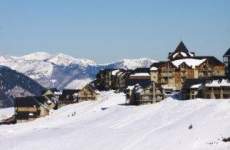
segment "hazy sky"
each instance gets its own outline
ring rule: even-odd
[[[62,52],[77,57],[84,57],[95,60],[100,63],[109,62],[117,59],[147,57],[157,59],[165,59],[169,51],[174,50],[179,41],[183,40],[187,47],[192,50],[201,55],[213,55],[221,58],[223,54],[230,46],[230,0],[0,0],[0,54],[15,55],[21,55],[37,51],[45,51],[53,53]]]

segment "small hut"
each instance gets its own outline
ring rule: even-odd
[[[81,89],[77,91],[79,92],[75,93],[75,97],[77,97],[78,101],[92,100],[96,100],[97,96],[97,92],[96,89],[91,85],[89,84],[87,85]]]
[[[24,120],[32,120],[36,118],[41,117],[48,115],[50,110],[54,108],[55,108],[56,104],[55,101],[54,101],[46,96],[29,96],[27,97],[19,97],[15,98],[15,117],[17,121]]]

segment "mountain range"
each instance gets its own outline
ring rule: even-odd
[[[94,60],[76,58],[61,53],[57,54],[51,54],[44,52],[36,52],[30,54],[18,57],[14,56],[0,56],[0,65],[6,66],[23,74],[33,79],[39,83],[43,86],[48,88],[52,88],[54,87],[59,89],[70,88],[78,88],[94,79],[99,70],[107,68],[115,68],[134,69],[140,67],[149,67],[153,62],[157,61],[152,59],[147,58],[133,59],[125,59],[111,63],[105,64],[97,64]]]
[[[13,100],[15,97],[24,96],[30,96],[41,95],[45,88],[35,81],[23,74],[4,66],[0,66],[0,108],[3,107],[13,106]]]

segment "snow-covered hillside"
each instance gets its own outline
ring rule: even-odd
[[[145,58],[137,59],[126,59],[116,62],[109,64],[103,65],[97,64],[93,61],[88,59],[81,59],[66,55],[61,53],[54,55],[44,52],[38,52],[34,53],[19,57],[11,56],[0,56],[0,65],[7,66],[24,74],[39,82],[42,85],[46,87],[56,87],[62,89],[66,87],[73,88],[77,86],[76,84],[78,80],[81,81],[83,80],[88,81],[93,79],[99,70],[106,68],[117,68],[134,69],[138,67],[149,67],[155,60]],[[72,87],[69,86],[72,85]]]
[[[5,126],[0,126],[0,144],[2,149],[7,150],[66,150],[80,149],[89,150],[154,150],[152,149],[161,150],[230,150],[230,143],[221,141],[223,137],[230,137],[230,100],[203,100],[199,99],[187,101],[180,101],[170,98],[155,104],[139,106],[124,106],[125,100],[124,94],[115,94],[111,92],[102,93],[98,101],[91,101],[70,105],[53,112],[50,116],[38,119],[32,122],[18,124]]]
[[[6,108],[0,108],[0,121],[4,119],[6,119],[10,117],[14,114],[14,107],[10,107]]]

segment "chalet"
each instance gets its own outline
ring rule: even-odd
[[[230,83],[228,78],[224,77],[211,77],[213,78],[197,79],[191,79],[186,81],[181,91],[182,95],[182,99],[193,99],[197,98],[214,99],[225,99],[230,98]]]
[[[49,98],[46,96],[30,96],[26,97],[19,97],[15,98],[15,117],[17,121],[24,120],[31,120],[36,118],[41,117],[48,115],[50,110],[54,108],[55,108],[56,104],[55,99],[51,98]]]
[[[106,91],[111,89],[112,87],[112,72],[116,70],[117,69],[106,69],[99,71],[99,72],[96,76],[97,84],[97,86],[96,84],[98,90],[102,91]]]
[[[203,85],[206,81],[205,79],[187,79],[184,83],[184,84],[181,90],[181,99],[185,100],[190,99],[200,98],[201,97],[201,93],[200,90]]]
[[[87,85],[80,90],[78,90],[78,92],[74,94],[74,97],[76,97],[78,101],[94,100],[98,99],[97,98],[98,93],[97,92],[95,87],[94,87],[90,84]]]
[[[226,76],[230,77],[230,47],[223,56],[223,60],[225,65],[225,68]]]
[[[77,89],[65,89],[61,92],[63,93],[59,96],[59,103],[62,107],[62,105],[66,105],[76,103],[78,102],[78,99],[75,95],[80,91]]]
[[[130,70],[118,69],[113,71],[112,72],[112,88],[113,90],[124,91],[126,89],[127,85],[127,81],[129,77],[131,71]]]
[[[162,87],[161,89],[160,85],[157,85],[153,82],[154,83],[150,82],[146,84],[142,84],[142,86],[138,84],[131,86],[128,87],[126,93],[126,95],[127,103],[131,105],[137,105],[151,103],[159,102],[159,101],[163,100],[164,97]]]
[[[90,84],[87,85],[81,89],[65,89],[62,91],[62,95],[60,95],[59,100],[59,104],[62,105],[66,105],[76,103],[83,101],[90,100],[96,100],[98,94],[95,87]]]
[[[134,70],[129,74],[129,77],[127,83],[128,86],[132,86],[138,84],[142,86],[143,84],[143,86],[148,84],[150,81],[150,69],[148,68],[138,68]]]
[[[169,53],[169,60],[167,61],[158,62],[151,65],[150,69],[151,81],[153,81],[159,84],[161,84],[165,91],[179,91],[182,87],[186,79],[195,79],[209,77],[220,76],[224,76],[225,74],[225,67],[223,63],[216,58],[212,56],[197,56],[196,57],[194,53],[188,51],[183,42],[181,42],[173,53]]]

